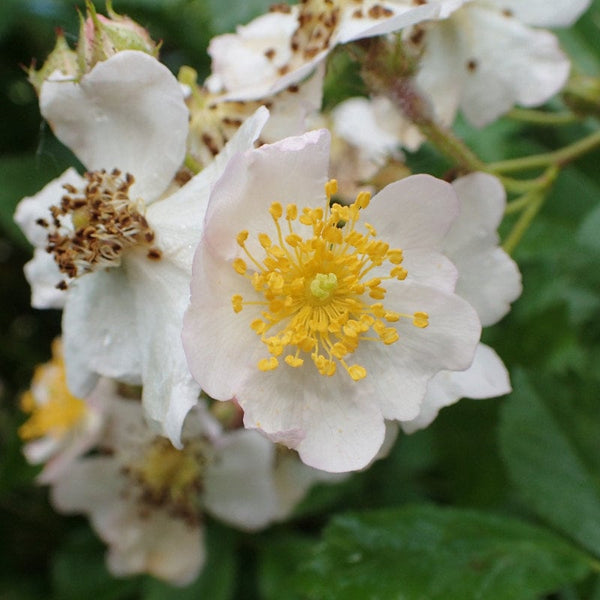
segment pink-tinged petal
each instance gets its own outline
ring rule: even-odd
[[[557,38],[551,32],[535,30],[500,12],[474,3],[461,10],[461,20],[455,25],[466,29],[464,35],[469,31],[477,31],[480,35],[470,36],[464,68],[467,72],[462,95],[461,107],[467,119],[477,126],[483,126],[493,121],[512,107],[515,103],[530,107],[544,103],[560,90],[566,82],[570,68],[569,60],[560,48]]]
[[[461,298],[454,294],[448,294],[435,289],[415,284],[403,286],[401,281],[398,285],[388,287],[385,303],[387,309],[411,315],[416,312],[426,312],[429,316],[429,325],[424,329],[413,326],[410,319],[401,319],[395,324],[400,339],[389,346],[378,342],[363,342],[352,357],[352,361],[366,368],[367,376],[375,390],[374,397],[386,419],[409,420],[415,417],[424,398],[428,380],[441,369],[463,369],[468,367],[472,361],[481,330],[478,318],[473,308]]]
[[[34,252],[34,257],[24,267],[24,273],[27,280],[31,287],[31,304],[33,308],[44,309],[49,308],[62,309],[65,304],[67,295],[64,290],[60,290],[56,286],[63,278],[53,257],[44,250],[40,248],[36,248]]]
[[[413,420],[401,422],[401,427],[408,434],[426,427],[435,419],[441,408],[454,404],[461,398],[483,399],[496,397],[507,394],[511,391],[509,376],[504,364],[495,352],[490,347],[479,343],[472,365],[464,371],[441,371],[431,379],[428,385],[426,396],[421,406],[418,416]]]
[[[315,468],[335,473],[361,469],[367,465],[377,453],[384,441],[385,427],[373,386],[367,381],[354,382],[341,368],[332,377],[320,376],[308,359],[304,366],[296,369],[283,364],[273,371],[265,373],[256,368],[254,376],[245,382],[237,398],[244,411],[244,423],[246,427],[259,429],[274,441],[282,443],[297,450],[304,463]]]
[[[205,472],[203,501],[206,510],[216,517],[237,527],[248,530],[254,530],[265,526],[275,518],[278,504],[272,474],[274,463],[274,445],[268,440],[255,431],[238,430],[224,435],[215,443],[215,453],[213,459],[208,465]]]
[[[59,206],[63,195],[65,194],[64,185],[69,184],[79,188],[85,181],[74,168],[69,168],[57,178],[53,180],[33,196],[23,198],[17,206],[14,219],[32,245],[43,249],[47,244],[47,229],[38,223],[41,218],[51,224],[50,206],[54,205]]]
[[[496,323],[510,310],[510,304],[520,296],[522,289],[520,272],[515,262],[499,246],[499,240],[496,228],[500,222],[505,208],[505,193],[503,187],[495,177],[481,173],[475,173],[456,180],[453,184],[462,204],[461,214],[452,227],[444,242],[444,250],[459,269],[459,278],[455,291],[475,307],[484,326]]]
[[[546,0],[528,0],[525,2],[522,0],[491,0],[500,10],[509,11],[519,20],[529,25],[541,27],[568,27],[572,25],[590,5],[591,0],[553,0],[551,3]]]
[[[236,242],[237,234],[243,229],[256,232],[275,233],[275,228],[268,209],[273,202],[280,202],[284,208],[287,203],[297,203],[300,213],[303,206],[323,206],[325,201],[324,186],[326,181],[329,156],[329,134],[325,129],[307,133],[302,136],[287,138],[274,144],[264,146],[233,158],[213,189],[206,217],[204,242],[212,251],[228,261],[242,252]],[[255,238],[248,238],[248,249],[260,252],[260,247]]]
[[[136,51],[123,51],[98,64],[76,84],[57,72],[42,85],[40,96],[40,111],[50,123],[56,136],[75,153],[88,170],[112,169],[116,167],[135,176],[136,180],[130,191],[134,197],[140,197],[147,203],[153,202],[163,192],[181,165],[185,156],[188,127],[188,113],[179,83],[167,68],[149,55]]]
[[[230,298],[242,290],[247,301],[257,301],[261,299],[240,275],[235,272],[230,264],[215,258],[200,244],[196,254],[191,283],[191,300],[183,321],[182,339],[190,371],[203,390],[210,396],[219,400],[228,400],[233,398],[244,380],[255,371],[257,362],[264,357],[264,348],[256,334],[249,325],[257,317],[253,310],[243,310],[238,314],[234,313]]]
[[[98,374],[134,384],[140,384],[141,362],[141,349],[136,326],[136,311],[134,301],[134,294],[123,268],[100,271],[84,275],[72,283],[67,294],[67,301],[63,315],[63,345],[69,388],[78,397],[86,397],[96,384]]]
[[[438,248],[458,213],[459,207],[455,192],[450,184],[428,175],[414,175],[390,184],[373,197],[368,207],[361,215],[361,222],[369,222],[377,229],[378,237],[386,241],[393,248],[407,249],[412,248]]]

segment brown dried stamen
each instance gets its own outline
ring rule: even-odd
[[[84,174],[87,184],[82,191],[67,183],[63,186],[67,193],[62,197],[60,205],[50,207],[52,218],[50,223],[42,218],[37,223],[48,230],[48,243],[46,249],[52,255],[60,270],[69,278],[74,278],[95,270],[119,265],[123,250],[135,246],[149,246],[148,256],[155,260],[161,257],[160,250],[152,246],[155,234],[140,210],[140,203],[130,199],[129,190],[135,179],[131,174],[123,175],[117,168],[110,173],[103,170]],[[68,286],[64,280],[57,284],[58,289],[64,289]]]

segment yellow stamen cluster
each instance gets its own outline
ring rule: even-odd
[[[197,503],[198,494],[201,490],[205,463],[203,452],[203,443],[198,440],[188,443],[180,450],[173,447],[169,440],[158,436],[150,444],[139,461],[125,471],[141,489],[140,502],[147,506],[165,506],[173,516],[181,517],[189,521],[194,521],[198,518]]]
[[[52,254],[61,272],[70,279],[100,268],[118,265],[123,251],[132,246],[151,246],[155,236],[147,221],[140,211],[138,204],[129,198],[129,190],[135,179],[128,173],[123,178],[120,171],[115,169],[110,174],[103,170],[84,174],[87,181],[85,189],[81,191],[69,184],[63,185],[67,193],[62,197],[60,205],[50,207],[52,220],[39,219],[37,223],[48,230],[48,242],[46,250]],[[149,247],[148,258],[159,259],[162,253],[156,247]],[[62,289],[67,288],[67,283],[63,281],[56,286]]]
[[[38,366],[35,371],[32,383],[32,389],[24,393],[21,399],[21,407],[24,412],[30,413],[30,418],[18,429],[19,436],[24,440],[30,440],[50,435],[58,438],[63,436],[76,427],[86,414],[87,408],[84,401],[72,395],[67,387],[65,370],[59,341],[55,341],[53,345],[53,358],[48,363]]]
[[[258,367],[262,372],[278,368],[280,356],[290,367],[300,367],[304,362],[304,355],[309,354],[319,374],[333,376],[339,363],[354,381],[366,377],[366,369],[359,364],[349,365],[345,359],[357,349],[360,341],[377,341],[387,345],[395,343],[400,337],[392,324],[406,317],[417,327],[427,327],[428,313],[420,312],[410,315],[388,310],[381,301],[386,297],[385,281],[406,279],[407,272],[401,264],[403,260],[402,250],[392,248],[385,242],[378,239],[376,230],[369,223],[364,224],[365,234],[357,229],[360,213],[370,203],[370,194],[362,191],[351,206],[331,205],[331,198],[337,191],[337,182],[330,180],[325,187],[328,201],[325,208],[304,208],[300,214],[295,204],[288,204],[285,210],[279,202],[271,203],[270,212],[277,235],[275,241],[266,233],[258,233],[258,242],[265,255],[261,261],[247,248],[248,231],[239,232],[237,240],[247,259],[238,258],[233,261],[234,270],[248,279],[254,288],[265,300],[248,302],[238,293],[232,297],[233,311],[239,313],[245,306],[256,305],[261,309],[260,316],[251,322],[251,327],[268,349],[270,356],[259,361]],[[369,276],[372,270],[385,264],[390,265],[386,275],[377,277]],[[309,230],[309,235],[303,238],[294,228],[299,225]]]

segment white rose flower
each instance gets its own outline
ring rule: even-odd
[[[177,585],[186,585],[198,577],[205,560],[203,533],[203,513],[207,512],[239,528],[253,530],[264,527],[277,515],[278,501],[272,478],[274,455],[273,445],[257,433],[244,430],[221,434],[217,423],[199,406],[190,412],[185,422],[182,450],[175,449],[167,439],[157,436],[146,426],[141,406],[136,401],[114,400],[110,405],[107,430],[98,454],[78,459],[64,475],[55,481],[51,493],[52,504],[61,512],[80,512],[88,515],[95,530],[109,546],[107,560],[109,570],[116,576],[147,573]]]
[[[191,305],[184,319],[183,341],[189,365],[196,380],[211,397],[224,401],[235,396],[244,411],[244,426],[262,430],[269,438],[296,449],[304,463],[334,473],[365,467],[379,451],[384,439],[385,419],[405,421],[417,417],[428,380],[441,369],[462,370],[470,365],[481,330],[474,308],[453,293],[457,270],[437,249],[458,213],[458,203],[451,185],[429,176],[414,176],[387,186],[370,201],[368,193],[360,194],[352,206],[328,205],[335,186],[329,181],[324,195],[329,154],[329,137],[326,131],[316,131],[234,156],[211,195],[203,236],[194,258]]]

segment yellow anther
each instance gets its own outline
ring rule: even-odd
[[[243,308],[243,298],[240,294],[236,294],[232,296],[232,304],[234,312],[237,313],[241,312]]]
[[[380,300],[385,298],[386,291],[385,288],[381,287],[375,287],[370,289],[369,294],[368,294],[371,298]]]
[[[331,243],[336,244],[341,244],[343,241],[343,235],[341,230],[337,227],[329,227],[325,228],[322,234],[324,239]]]
[[[386,311],[384,315],[384,318],[389,322],[396,322],[399,320],[401,315],[399,313],[392,311]]]
[[[301,237],[297,234],[293,233],[288,235],[285,238],[286,243],[291,247],[294,248],[298,247],[302,242],[303,241]]]
[[[288,204],[286,207],[286,219],[292,221],[296,219],[297,218],[298,212],[297,205],[293,204]]]
[[[395,342],[399,339],[399,335],[395,329],[391,327],[385,329],[380,333],[380,337],[384,344],[389,345]]]
[[[264,372],[276,369],[279,365],[277,358],[273,357],[262,359],[257,364],[259,370]]]
[[[332,197],[333,196],[337,193],[338,189],[338,185],[337,180],[333,179],[330,179],[325,185],[325,192],[328,200],[330,201]]]
[[[360,191],[355,200],[355,203],[358,208],[363,209],[367,208],[370,202],[371,198],[371,194],[367,191]]]
[[[408,272],[405,268],[398,266],[393,268],[390,272],[390,276],[394,277],[399,280],[405,280],[408,274]]]
[[[256,319],[251,322],[250,326],[252,330],[254,330],[257,334],[261,335],[265,332],[267,328],[267,324],[260,319]]]
[[[374,237],[377,236],[377,232],[375,228],[370,224],[368,223],[363,224],[368,231],[370,235]]]
[[[428,318],[429,318],[428,313],[424,312],[415,312],[413,316],[413,325],[420,328],[425,328],[429,325]]]
[[[271,215],[274,219],[279,219],[282,215],[283,211],[282,209],[282,205],[278,202],[273,202],[270,207],[269,211]]]
[[[267,250],[272,246],[272,242],[270,238],[267,234],[263,233],[259,233],[258,238],[259,242],[264,249]]]
[[[370,306],[372,312],[376,317],[381,318],[385,316],[385,312],[386,312],[383,306],[384,305],[380,303],[376,303]]]
[[[248,237],[249,233],[247,230],[243,230],[237,234],[237,244],[243,247]]]
[[[289,366],[294,367],[299,367],[303,365],[304,361],[304,360],[296,356],[291,355],[287,355],[284,360]]]
[[[350,366],[347,370],[349,374],[354,381],[358,381],[366,377],[367,373],[366,369],[363,367],[357,364]]]
[[[398,265],[402,263],[403,259],[403,251],[400,249],[390,249],[387,254],[387,259],[391,264]]]
[[[234,269],[237,273],[238,273],[242,275],[246,273],[247,267],[247,266],[244,260],[240,258],[235,258],[232,264]]]

